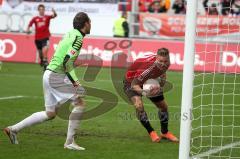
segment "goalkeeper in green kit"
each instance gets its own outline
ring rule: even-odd
[[[9,126],[4,129],[5,134],[7,134],[12,144],[18,144],[17,133],[24,128],[55,118],[58,110],[61,105],[68,101],[70,101],[73,108],[71,113],[69,117],[69,122],[66,141],[63,147],[67,149],[78,150],[84,150],[85,148],[78,146],[74,140],[74,137],[79,126],[80,119],[83,111],[84,106],[84,102],[82,98],[80,98],[84,96],[85,92],[84,88],[80,84],[74,70],[74,63],[78,56],[80,52],[85,34],[89,34],[91,29],[91,23],[90,19],[86,13],[80,12],[74,17],[73,24],[74,29],[67,33],[59,43],[55,53],[48,67],[43,76],[43,85],[45,104],[45,111],[37,112],[26,118],[15,125]]]

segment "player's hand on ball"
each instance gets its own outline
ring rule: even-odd
[[[156,96],[160,93],[161,89],[160,85],[158,80],[154,79],[148,79],[143,85],[143,93],[144,91],[147,97],[152,97]]]

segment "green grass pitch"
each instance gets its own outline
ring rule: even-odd
[[[111,72],[109,68],[102,68],[95,81],[89,82],[81,80],[87,68],[83,67],[78,69],[77,73],[83,86],[93,87],[107,91],[109,91],[118,96],[118,103],[116,107],[110,111],[94,118],[82,121],[80,125],[80,129],[76,142],[87,149],[84,151],[77,152],[63,149],[67,128],[68,121],[58,117],[51,121],[46,122],[42,124],[25,129],[19,133],[18,137],[20,145],[11,145],[7,137],[2,133],[0,133],[0,158],[16,159],[50,159],[54,158],[63,159],[63,158],[74,159],[78,158],[85,159],[91,159],[95,158],[100,159],[131,159],[135,158],[142,159],[152,159],[159,158],[178,159],[178,146],[180,145],[166,141],[161,141],[161,143],[152,143],[145,130],[136,119],[134,115],[134,110],[132,106],[127,103],[117,94],[110,76]],[[19,121],[37,111],[44,110],[44,104],[42,88],[42,71],[38,64],[29,64],[3,63],[0,73],[0,129]],[[179,137],[180,119],[179,121],[181,97],[182,73],[178,72],[168,72],[168,81],[173,84],[173,89],[166,93],[165,96],[169,106],[170,117],[169,130]],[[144,100],[146,109],[152,124],[156,131],[160,132],[160,124],[157,115],[157,110],[153,104],[145,98]],[[86,96],[86,110],[94,109],[102,100],[91,96]],[[121,77],[114,82],[121,86]],[[4,97],[17,97],[13,99],[4,99]],[[211,109],[206,109],[205,113],[211,113]],[[234,113],[239,113],[240,109],[236,108]],[[235,100],[236,104],[240,105],[240,100]],[[240,152],[233,152],[234,154],[240,156]],[[231,122],[233,118],[228,118],[227,121]],[[216,130],[209,128],[209,132]],[[122,70],[118,69],[120,76]],[[231,100],[225,102],[233,103]],[[208,141],[204,140],[207,146]],[[199,111],[195,114],[201,114]],[[228,136],[232,135],[230,131]],[[229,107],[230,111],[233,108]]]

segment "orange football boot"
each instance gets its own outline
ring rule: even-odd
[[[161,134],[160,137],[164,139],[166,139],[173,142],[179,142],[179,139],[172,134],[171,132],[167,132],[166,134]]]
[[[155,131],[153,131],[149,134],[152,141],[152,142],[156,142],[156,143],[160,142],[161,139]]]

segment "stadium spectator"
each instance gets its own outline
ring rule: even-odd
[[[230,13],[231,7],[234,0],[222,0],[221,3],[222,8],[221,11],[222,15],[229,15]]]
[[[162,9],[159,2],[153,2],[149,5],[148,10],[149,12],[154,13],[158,13],[165,12],[165,10],[163,7]]]
[[[115,21],[113,30],[114,34],[114,37],[128,37],[129,35],[129,28],[127,20],[127,12],[122,12],[122,16]]]
[[[240,15],[240,0],[235,0],[232,4],[232,8],[231,13],[234,15]]]
[[[175,14],[185,14],[186,12],[186,4],[185,0],[175,0],[174,5],[173,3],[172,9],[173,9]]]
[[[216,3],[212,3],[209,7],[208,1],[210,0],[204,0],[203,3],[203,5],[205,9],[206,14],[211,15],[219,15],[219,12],[218,12]]]
[[[171,5],[171,0],[157,0],[158,1],[160,2],[162,8],[163,6],[166,10],[167,11],[170,9]],[[155,1],[156,1],[156,0],[155,0]]]
[[[118,3],[118,10],[124,12],[132,11],[132,0],[119,0]]]
[[[153,0],[151,4],[149,5],[148,10],[149,12],[154,13],[162,13],[167,12],[171,5],[170,0]]]
[[[162,13],[167,11],[165,7],[163,6],[161,6],[160,2],[154,1],[156,2],[152,2],[149,6],[148,11],[151,13]]]
[[[148,11],[148,8],[149,6],[152,2],[152,0],[139,0],[139,10],[140,12],[144,12]]]

